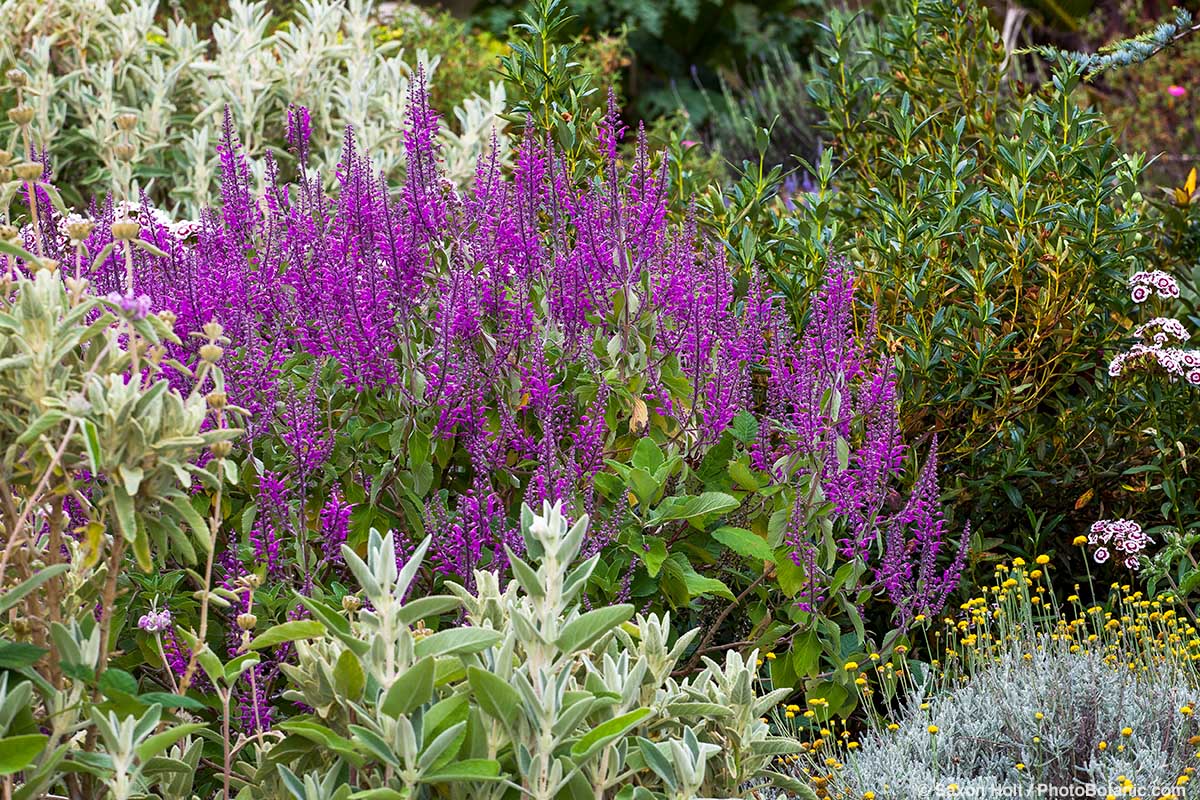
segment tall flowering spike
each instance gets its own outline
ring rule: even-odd
[[[447,190],[444,178],[439,167],[440,149],[438,138],[440,127],[438,116],[430,105],[426,75],[423,66],[419,66],[417,76],[409,83],[408,112],[409,123],[403,135],[406,152],[406,182],[402,192],[409,218],[417,237],[427,242],[438,238],[444,231],[449,212],[445,202]]]
[[[264,472],[260,479],[258,498],[258,515],[250,534],[256,565],[265,566],[269,575],[282,575],[285,566],[281,551],[282,542],[292,535],[290,517],[290,494],[282,477],[272,472]]]
[[[930,617],[940,612],[950,594],[957,587],[965,557],[969,526],[965,529],[948,566],[939,567],[939,557],[945,555],[952,545],[947,539],[943,514],[940,506],[937,476],[937,441],[935,435],[926,461],[905,507],[888,521],[884,558],[875,571],[876,580],[883,586],[896,609],[901,624],[909,624],[919,613]]]
[[[286,138],[289,150],[295,155],[302,174],[306,169],[310,152],[311,133],[312,129],[310,112],[306,106],[294,104],[290,104],[288,109],[287,120],[287,133]]]
[[[291,451],[292,465],[302,484],[322,466],[328,457],[333,445],[333,434],[329,427],[323,424],[316,392],[316,381],[311,381],[303,395],[293,387],[277,414],[280,426],[280,437]]]
[[[217,148],[220,166],[222,211],[226,227],[237,236],[238,243],[243,247],[249,246],[254,229],[260,224],[261,220],[253,188],[253,180],[243,148],[235,126],[230,108],[226,106],[224,112],[221,140]]]
[[[321,545],[326,562],[342,564],[341,546],[345,543],[349,528],[350,517],[354,507],[343,500],[341,492],[335,488],[320,512]]]

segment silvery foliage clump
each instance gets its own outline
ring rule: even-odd
[[[1159,23],[1149,31],[1101,47],[1097,52],[1091,53],[1062,51],[1052,46],[1037,46],[1030,49],[1052,60],[1061,58],[1078,64],[1089,77],[1094,77],[1110,69],[1126,67],[1142,63],[1186,37],[1200,30],[1200,24],[1196,24],[1191,13],[1183,8],[1175,7],[1168,18]]]
[[[914,693],[897,730],[876,729],[863,736],[859,749],[847,752],[845,766],[837,771],[829,789],[845,788],[853,798],[871,790],[879,800],[934,796],[956,783],[963,796],[993,796],[997,787],[1029,787],[1039,786],[1096,786],[1119,796],[1122,776],[1142,791],[1174,785],[1185,768],[1194,764],[1195,749],[1187,740],[1198,731],[1190,716],[1179,711],[1195,699],[1198,691],[1184,669],[1168,663],[1149,663],[1129,653],[1079,650],[1073,654],[1065,641],[1046,637],[1010,647],[993,665],[928,698]]]
[[[264,1],[231,0],[226,16],[214,23],[210,41],[199,36],[195,23],[168,21],[163,28],[156,20],[157,0],[124,0],[119,5],[102,0],[0,0],[0,19],[36,32],[31,36],[14,35],[0,39],[0,64],[20,66],[28,75],[30,102],[36,111],[35,126],[40,131],[60,131],[55,148],[60,170],[74,163],[86,168],[78,189],[84,194],[103,194],[120,168],[111,149],[118,114],[138,112],[142,140],[132,168],[140,183],[152,185],[167,170],[173,178],[169,197],[153,195],[190,217],[213,203],[219,183],[215,147],[220,140],[224,111],[227,107],[252,165],[261,171],[265,152],[283,153],[289,104],[300,104],[312,110],[314,164],[331,185],[348,125],[379,168],[394,178],[402,171],[408,86],[420,70],[433,82],[440,56],[422,51],[406,55],[395,42],[376,42],[372,0],[301,0],[285,25],[275,18]],[[464,184],[473,177],[478,156],[491,152],[493,131],[503,141],[505,101],[503,85],[496,82],[487,97],[472,96],[447,114],[457,125],[442,141],[450,179]],[[0,120],[0,136],[8,130]]]
[[[93,676],[104,672],[114,643],[111,633],[123,553],[131,551],[144,571],[168,561],[193,564],[211,551],[211,525],[196,512],[184,490],[195,483],[216,485],[222,457],[201,468],[196,463],[206,451],[226,448],[241,432],[223,425],[205,427],[210,399],[223,393],[218,329],[209,328],[209,359],[192,369],[166,358],[166,344],[177,343],[169,315],[145,314],[112,298],[93,295],[77,264],[65,266],[0,241],[0,483],[7,495],[0,518],[0,640],[9,674],[0,680],[0,746],[7,775],[22,775],[11,788],[13,800],[32,800],[61,784],[67,771],[92,775],[116,798],[143,796],[152,786],[190,787],[186,764],[199,762],[199,745],[188,738],[202,725],[168,725],[154,704],[139,718],[97,708]],[[183,394],[167,381],[169,370],[193,385]],[[60,271],[70,268],[76,276],[64,278]]]
[[[415,586],[428,539],[399,566],[393,536],[371,532],[365,560],[344,546],[345,562],[362,589],[362,597],[347,596],[341,610],[318,599],[301,599],[326,634],[296,643],[297,663],[280,665],[292,684],[285,697],[311,707],[313,713],[280,726],[294,735],[265,756],[269,767],[257,776],[269,794],[276,779],[297,800],[316,796],[342,798],[359,791],[390,789],[412,797],[438,796],[500,800],[518,791],[531,798],[665,798],[746,797],[766,780],[789,786],[797,782],[770,770],[779,755],[798,752],[797,741],[772,735],[762,718],[785,692],[755,695],[757,653],[729,653],[723,663],[709,660],[700,675],[680,681],[670,675],[695,637],[693,632],[671,642],[669,617],[636,615],[629,604],[584,610],[581,595],[598,557],[577,563],[588,521],[585,516],[569,526],[560,505],[545,505],[540,515],[525,507],[522,515],[523,553],[507,552],[514,578],[504,585],[494,572],[475,572],[473,589],[451,583],[451,595],[421,596]],[[422,623],[441,615],[445,623],[433,634]],[[453,625],[453,611],[461,614],[462,625]]]

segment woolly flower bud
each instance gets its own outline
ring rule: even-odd
[[[25,126],[31,123],[34,116],[34,112],[33,108],[27,105],[20,105],[13,108],[8,111],[8,118],[14,125],[21,126]]]
[[[27,76],[23,71],[17,68],[13,68],[8,70],[5,74],[6,79],[11,87],[24,87],[27,83]]]
[[[217,390],[209,392],[206,396],[206,400],[210,408],[219,410],[225,408],[227,404],[227,396],[225,392]]]
[[[221,337],[223,333],[223,326],[219,323],[215,321],[210,321],[203,326],[202,329],[203,335],[211,341],[215,341]]]
[[[111,229],[111,233],[115,239],[126,241],[136,239],[140,233],[140,224],[131,220],[124,220],[112,224]]]
[[[36,162],[23,162],[15,167],[15,172],[18,178],[25,181],[34,181],[40,178],[43,173],[43,165]]]
[[[0,240],[9,241],[16,239],[19,234],[19,230],[14,226],[10,224],[0,224]]]
[[[45,270],[51,273],[57,272],[61,263],[58,260],[46,258],[42,258],[36,263],[35,268],[38,270]]]
[[[67,225],[66,230],[69,238],[76,243],[81,242],[89,236],[95,227],[95,223],[88,220],[73,222]]]
[[[217,362],[223,354],[223,350],[220,346],[209,343],[201,346],[199,352],[201,358],[204,362],[212,364]]]
[[[257,617],[251,613],[243,613],[237,616],[236,623],[238,628],[244,631],[251,631],[257,626]]]
[[[361,609],[362,604],[360,599],[352,595],[345,595],[342,599],[342,609],[348,613],[355,613]]]
[[[8,165],[12,161],[13,155],[9,150],[0,149],[0,166]]]
[[[138,118],[136,114],[131,112],[125,112],[116,117],[116,124],[119,129],[126,132],[134,130],[137,126]]]
[[[126,143],[121,143],[114,146],[113,151],[117,159],[127,163],[133,160],[136,154],[136,149],[133,145]]]
[[[169,327],[173,328],[177,320],[177,315],[168,309],[163,309],[158,312],[157,316]]]
[[[228,441],[218,441],[210,445],[209,450],[212,455],[217,458],[226,458],[232,451],[232,443]]]

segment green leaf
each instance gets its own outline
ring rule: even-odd
[[[144,476],[144,472],[141,467],[132,467],[122,463],[118,468],[118,472],[120,475],[127,493],[131,496],[136,496]]]
[[[410,795],[402,793],[394,789],[383,787],[356,792],[350,795],[350,800],[410,800]]]
[[[700,575],[682,552],[671,553],[665,564],[664,570],[669,572],[675,579],[681,581],[689,597],[694,597],[707,594],[720,596],[730,600],[735,600],[734,596],[727,586],[720,580]]]
[[[421,783],[474,782],[487,782],[500,781],[500,765],[497,761],[488,759],[466,759],[451,764],[438,770],[427,773],[421,777]]]
[[[434,689],[435,659],[427,655],[401,675],[388,690],[380,707],[384,714],[396,718],[411,712],[432,698]]]
[[[713,538],[739,555],[765,561],[774,561],[774,552],[763,538],[746,529],[737,527],[723,526],[712,532]]]
[[[0,613],[3,613],[16,606],[18,602],[46,582],[64,573],[70,569],[70,565],[64,564],[57,564],[45,568],[0,596]]]
[[[314,620],[293,620],[274,626],[252,640],[249,645],[249,649],[256,650],[302,639],[318,638],[324,635],[326,628],[321,622]]]
[[[42,751],[49,741],[49,737],[41,734],[24,735],[0,738],[0,775],[10,775],[21,771],[29,767]]]
[[[647,574],[652,578],[656,577],[668,555],[666,544],[664,540],[658,537],[646,536],[642,541],[650,548],[639,554],[647,570]]]
[[[675,782],[675,771],[672,760],[653,742],[643,737],[637,737],[637,743],[644,761],[658,776],[670,785]]]
[[[43,433],[67,419],[66,413],[58,409],[50,409],[39,416],[30,426],[26,428],[16,441],[17,445],[28,445],[33,442]]]
[[[780,589],[787,597],[793,597],[801,590],[808,585],[804,574],[800,567],[795,564],[789,554],[782,548],[776,551],[776,557],[774,561],[776,569],[776,579]]]
[[[0,669],[19,670],[33,665],[50,650],[26,643],[0,640]]]
[[[125,539],[130,542],[136,541],[138,533],[136,521],[135,505],[132,497],[127,493],[122,484],[112,482],[110,495],[112,499],[118,528]]]
[[[365,686],[365,675],[357,656],[351,650],[344,650],[338,659],[333,672],[334,688],[339,698],[355,702],[359,700]]]
[[[457,627],[438,632],[423,639],[416,644],[414,650],[418,658],[432,655],[437,656],[455,654],[465,654],[479,652],[502,640],[501,634],[489,629],[466,627]]]
[[[594,609],[585,613],[563,626],[555,643],[564,653],[573,653],[586,648],[619,625],[632,617],[635,610],[629,603]]]
[[[167,750],[170,746],[191,733],[206,729],[207,725],[200,723],[190,723],[173,726],[149,737],[136,747],[136,753],[141,761],[148,761],[151,757],[156,756]]]
[[[180,495],[173,500],[169,505],[180,516],[200,542],[204,551],[209,552],[212,547],[211,531],[203,517],[199,514],[186,496]]]
[[[139,700],[149,703],[157,703],[167,709],[178,708],[196,711],[206,711],[208,707],[201,702],[189,696],[172,694],[165,692],[147,692],[139,695]]]
[[[89,460],[90,468],[94,475],[101,473],[101,451],[100,447],[97,427],[91,420],[83,419],[80,423],[84,436],[85,447]]]
[[[279,728],[285,731],[296,735],[322,746],[328,750],[341,756],[356,766],[361,766],[364,760],[355,747],[352,741],[343,737],[326,727],[318,723],[306,720],[289,720],[280,724]]]
[[[586,759],[628,732],[655,713],[650,708],[640,708],[602,723],[590,731],[577,742],[571,748],[572,757],[579,761]]]
[[[733,709],[715,703],[699,702],[679,702],[677,703],[670,703],[667,707],[668,712],[675,717],[680,718],[686,717],[691,718],[707,718],[718,719],[733,716]]]
[[[397,768],[401,765],[387,743],[372,731],[361,726],[350,724],[348,729],[358,743],[365,747],[367,751],[391,766]]]
[[[730,476],[740,487],[749,491],[756,491],[760,488],[760,484],[753,471],[747,465],[740,461],[729,461],[728,470]]]
[[[41,260],[37,256],[10,242],[5,240],[0,240],[0,253],[25,262],[28,264],[39,263]]]
[[[747,445],[751,444],[757,439],[759,430],[759,424],[754,416],[750,412],[743,410],[737,414],[732,423],[731,430],[735,438]]]
[[[456,609],[461,605],[461,601],[456,597],[449,595],[432,595],[407,601],[399,613],[398,618],[402,624],[410,625],[419,620],[427,620]]]
[[[721,514],[737,508],[741,504],[736,498],[721,492],[706,492],[700,495],[671,498],[675,501],[671,503],[664,502],[660,507],[661,511],[654,515],[654,522],[682,519],[692,521],[697,521],[710,515]]]
[[[223,674],[224,681],[227,685],[231,686],[249,669],[260,663],[261,658],[258,653],[249,652],[234,658],[224,665]]]
[[[651,474],[655,473],[660,466],[665,462],[665,457],[662,451],[654,441],[647,437],[643,437],[639,440],[632,453],[631,462],[634,467],[642,469]]]
[[[820,662],[820,658],[823,650],[821,642],[815,630],[809,630],[793,638],[790,657],[793,669],[798,677],[808,677],[815,674]]]
[[[123,693],[127,695],[136,696],[138,686],[136,678],[127,671],[116,668],[110,667],[100,676],[98,687],[106,696],[115,691]]]
[[[480,706],[486,714],[501,722],[511,731],[515,730],[518,715],[522,713],[522,702],[519,693],[507,682],[492,673],[476,667],[468,667],[468,683]]]

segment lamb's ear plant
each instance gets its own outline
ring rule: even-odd
[[[577,561],[588,523],[586,516],[569,525],[560,505],[545,505],[541,515],[523,507],[520,551],[507,550],[515,578],[502,590],[495,573],[476,571],[474,588],[450,583],[452,595],[406,599],[419,575],[427,539],[398,567],[393,534],[371,533],[365,560],[347,546],[342,550],[348,567],[362,588],[362,598],[347,594],[340,610],[316,598],[297,598],[326,629],[323,636],[296,643],[297,665],[280,664],[293,686],[284,696],[314,710],[280,725],[288,736],[267,754],[267,763],[278,765],[277,775],[261,773],[262,780],[281,780],[294,797],[304,800],[345,766],[355,797],[428,796],[436,785],[439,796],[501,799],[516,791],[534,798],[675,797],[742,797],[765,780],[789,781],[769,768],[777,756],[798,751],[796,741],[772,735],[761,717],[785,692],[755,696],[757,654],[729,656],[724,666],[711,662],[697,680],[678,683],[669,676],[695,637],[691,633],[669,642],[670,619],[637,616],[629,604],[584,610],[583,593],[598,557]],[[431,632],[425,622],[461,609],[466,623]]]
[[[0,44],[0,69],[16,68],[27,77],[30,92],[29,113],[40,128],[60,130],[54,150],[69,200],[82,204],[125,176],[133,176],[153,200],[193,218],[217,196],[219,174],[213,149],[219,138],[225,109],[250,152],[286,158],[285,123],[291,103],[302,103],[315,110],[312,119],[314,161],[326,167],[325,178],[332,181],[345,129],[353,125],[358,141],[371,147],[378,167],[395,176],[403,171],[402,117],[410,80],[419,72],[434,82],[441,54],[402,49],[400,42],[381,35],[372,0],[308,0],[290,5],[287,15],[276,15],[273,4],[252,0],[232,0],[204,39],[193,19],[177,17],[163,24],[159,0],[129,0],[119,3],[74,3],[13,0],[4,5],[7,36]],[[485,79],[446,97],[445,115],[458,127],[445,141],[448,170],[456,182],[467,183],[474,178],[476,157],[491,150],[493,132],[504,139],[505,90],[501,81]],[[121,116],[138,110],[143,123],[138,151],[125,160],[109,145],[118,134]],[[484,65],[492,59],[491,50],[472,37],[462,37],[460,46]],[[412,41],[421,42],[421,29],[446,25],[417,14],[411,15]],[[0,120],[0,136],[17,127],[12,118]]]

